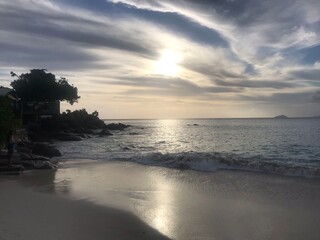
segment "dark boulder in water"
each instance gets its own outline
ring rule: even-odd
[[[131,125],[128,125],[120,123],[112,123],[107,125],[106,125],[105,129],[110,130],[123,130],[129,127]]]
[[[100,136],[109,136],[114,135],[106,129],[101,130],[98,134]]]
[[[49,158],[54,157],[58,157],[62,156],[59,150],[54,147],[45,144],[37,143],[39,144],[35,144],[32,149],[32,153],[37,155],[44,156]]]

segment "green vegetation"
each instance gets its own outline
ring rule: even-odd
[[[76,87],[69,85],[69,84],[66,78],[60,78],[58,81],[53,73],[47,73],[45,69],[33,69],[28,73],[24,73],[19,76],[11,71],[11,76],[19,78],[10,83],[13,89],[14,89],[17,95],[22,101],[37,102],[49,102],[58,100],[62,101],[66,101],[72,104],[76,102],[80,98],[78,95],[78,91]]]
[[[60,125],[60,128],[65,127],[70,129],[71,128],[75,130],[86,129],[98,129],[105,128],[106,126],[104,122],[105,121],[100,120],[98,116],[98,112],[96,111],[95,111],[91,114],[90,114],[84,109],[80,109],[82,110],[76,110],[72,112],[68,109],[65,113],[64,111],[59,117],[58,115],[57,123],[61,124]]]
[[[10,130],[15,129],[16,129],[21,126],[21,121],[17,118],[16,117],[11,106],[10,107],[10,102],[8,98],[5,96],[0,96],[0,147],[2,148],[6,143],[6,139],[8,135]]]

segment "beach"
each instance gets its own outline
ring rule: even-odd
[[[320,239],[320,179],[281,176],[280,175],[237,171],[200,172],[189,170],[170,169],[156,166],[145,166],[130,162],[106,162],[90,160],[71,160],[63,162],[57,171],[37,171],[17,176],[1,176],[0,181],[0,224],[0,239],[44,239],[76,239],[291,239]]]

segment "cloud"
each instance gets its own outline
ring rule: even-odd
[[[314,93],[312,95],[310,99],[311,102],[320,103],[320,90],[319,90]]]
[[[241,91],[239,88],[234,88],[215,86],[200,86],[190,81],[185,79],[168,77],[154,76],[150,76],[148,77],[127,77],[119,79],[106,80],[100,81],[95,81],[95,83],[100,84],[113,85],[117,85],[129,87],[135,87],[136,89],[125,90],[124,94],[135,95],[164,96],[173,96],[171,97],[180,96],[196,96],[203,97],[204,95],[208,95],[216,93],[233,93]]]
[[[305,69],[295,70],[290,72],[291,76],[297,79],[306,80],[315,80],[320,82],[320,69],[312,69],[309,68]]]
[[[214,106],[218,104],[228,113],[235,112],[237,116],[245,116],[247,109],[255,104],[259,104],[259,114],[270,111],[271,107],[310,104],[310,98],[319,88],[319,66],[315,63],[319,61],[320,23],[320,2],[316,0],[273,0],[265,1],[243,0],[198,0],[157,1],[123,0],[96,1],[84,0],[56,0],[14,0],[10,1],[0,0],[0,49],[1,55],[0,82],[6,82],[5,77],[11,70],[21,74],[31,68],[45,68],[59,76],[68,76],[69,80],[77,86],[82,96],[81,100],[94,105],[94,97],[105,103],[112,102],[113,108],[126,105],[126,96],[133,102],[150,105],[156,102],[168,102],[178,109],[173,102],[188,103],[196,108],[205,106],[196,104],[206,102],[206,106]],[[179,70],[176,76],[166,77],[155,71],[154,66],[165,50],[176,52],[180,60],[176,64]],[[238,104],[243,104],[242,109],[238,108]],[[211,112],[207,108],[204,113]],[[298,112],[298,108],[291,108]]]
[[[116,3],[121,2],[139,8],[156,11],[169,12],[175,12],[184,16],[202,25],[215,30],[225,39],[228,41],[233,51],[245,61],[256,64],[267,59],[272,52],[282,50],[290,47],[303,48],[312,46],[318,43],[320,38],[317,23],[320,19],[320,2],[315,0],[300,0],[296,1],[286,0],[280,2],[276,0],[264,1],[245,0],[231,1],[198,1],[186,0],[170,1],[166,0],[162,1],[154,1],[148,2],[136,0],[112,0]]]
[[[295,88],[299,86],[299,85],[295,83],[285,82],[270,81],[258,80],[244,80],[230,81],[218,80],[213,81],[218,85],[223,86],[235,87],[254,88],[269,88],[278,89],[291,88]]]
[[[107,17],[99,18],[95,17],[89,13],[84,11],[78,14],[72,13],[71,14],[64,10],[59,8],[49,9],[44,7],[39,10],[41,4],[31,1],[30,5],[22,4],[20,5],[1,3],[0,14],[0,29],[4,35],[11,33],[33,36],[44,39],[51,39],[52,42],[63,41],[88,47],[102,47],[126,51],[148,56],[154,56],[148,42],[141,44],[140,39],[136,39],[134,34],[128,34],[129,29],[121,29],[121,24],[115,26],[112,19]]]
[[[253,96],[239,95],[240,99],[251,102],[260,102],[264,104],[270,105],[274,105],[276,103],[277,105],[288,104],[294,105],[297,104],[305,104],[309,102],[308,100],[310,97],[311,91],[306,91],[308,92],[290,92],[276,93],[269,95],[257,95]]]

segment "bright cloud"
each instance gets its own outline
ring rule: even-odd
[[[1,53],[0,84],[8,86],[11,80],[9,74],[10,70],[21,73],[33,68],[45,68],[57,75],[67,77],[69,81],[78,87],[81,101],[72,108],[86,108],[90,111],[98,110],[101,116],[110,118],[221,117],[260,117],[284,114],[299,116],[319,115],[320,107],[317,98],[320,86],[319,64],[320,60],[320,2],[316,0],[278,1],[231,0],[213,1],[206,0],[196,1],[187,0],[169,1],[110,0],[50,1],[16,0],[10,1],[0,0],[0,49]],[[65,104],[63,108],[71,108]]]

